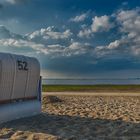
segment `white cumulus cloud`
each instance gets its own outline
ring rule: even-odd
[[[72,34],[70,30],[68,29],[63,32],[58,31],[54,26],[50,26],[52,27],[44,28],[43,28],[39,30],[35,31],[32,33],[27,35],[27,36],[29,40],[38,40],[42,39],[44,40],[55,39],[53,40],[62,39],[68,39],[71,35],[72,37]]]
[[[85,20],[88,16],[88,12],[86,13],[84,13],[75,17],[71,18],[70,21],[75,22],[81,22]]]
[[[83,38],[84,37],[89,38],[90,37],[92,33],[91,29],[82,29],[84,30],[80,30],[78,34],[78,37]]]
[[[113,26],[114,25],[110,22],[109,17],[110,16],[105,15],[100,17],[95,16],[92,20],[93,22],[91,26],[92,31],[94,32],[109,31]]]
[[[48,55],[52,57],[60,57],[64,56],[67,57],[71,57],[76,55],[80,56],[85,55],[90,55],[95,58],[104,57],[111,55],[114,56],[127,55],[127,54],[132,56],[135,57],[139,56],[140,52],[140,8],[135,8],[137,9],[127,10],[121,10],[115,13],[113,24],[111,21],[111,16],[104,15],[99,17],[95,16],[93,19],[92,23],[88,26],[88,25],[81,26],[81,30],[78,33],[78,37],[80,37],[81,38],[76,38],[73,34],[70,29],[65,28],[65,29],[59,30],[53,26],[48,27],[37,30],[24,36],[10,32],[6,27],[2,26],[0,26],[0,46],[4,46],[5,47],[7,46],[21,48],[27,47],[30,48],[34,51],[43,54],[47,56]],[[90,43],[85,43],[88,42],[88,38],[92,36],[92,35],[96,36],[96,32],[106,32],[108,31],[115,26],[116,24],[119,34],[119,36],[112,41],[107,44],[101,44],[99,47],[98,45],[94,46],[94,43],[89,41]]]
[[[121,32],[123,32],[128,33],[128,37],[132,38],[135,37],[139,36],[140,34],[140,8],[136,8],[138,9],[123,11],[125,10],[120,11],[117,16],[117,19],[120,24],[121,24],[121,29],[120,27]]]
[[[89,27],[83,28],[83,29],[79,31],[78,36],[78,37],[82,38],[86,37],[87,38],[92,37],[94,33],[95,34],[97,32],[106,32],[110,30],[114,26],[112,22],[110,22],[110,17],[106,15],[102,16],[99,17],[95,16],[96,17],[92,18],[92,23]]]
[[[139,50],[140,46],[140,8],[135,8],[137,9],[129,10],[122,10],[118,12],[116,18],[117,16],[117,21],[120,25],[120,29],[121,33],[125,34],[121,37],[126,40],[128,48],[129,46],[131,50],[135,55],[136,55],[140,54],[139,52],[140,52]]]

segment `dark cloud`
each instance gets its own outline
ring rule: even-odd
[[[113,58],[107,59],[103,58],[96,61],[92,56],[88,56],[85,55],[81,56],[77,56],[70,58],[63,58],[51,59],[48,57],[42,56],[42,68],[48,70],[48,71],[52,71],[60,73],[64,73],[62,74],[69,76],[67,77],[71,76],[69,75],[77,77],[80,76],[87,76],[93,75],[96,77],[100,77],[100,74],[108,73],[109,76],[110,74],[111,73],[117,71],[130,71],[139,70],[140,68],[140,63],[133,58],[132,57],[128,58],[112,59]],[[112,75],[110,76],[114,77],[117,75]],[[123,75],[118,75],[119,78]],[[106,75],[107,74],[103,75],[106,76]],[[130,72],[129,74],[131,75]],[[134,74],[133,72],[132,74]]]
[[[3,4],[0,4],[0,9],[4,8],[3,7]]]

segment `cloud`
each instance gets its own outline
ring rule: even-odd
[[[139,10],[137,7],[136,9],[130,10],[121,10],[116,13],[115,14],[115,18],[114,22],[115,26],[117,23],[119,30],[117,30],[121,33],[120,37],[111,41],[108,44],[104,45],[93,45],[93,43],[89,43],[86,39],[82,41],[81,40],[74,37],[73,34],[70,29],[65,29],[64,31],[60,30],[59,31],[56,27],[52,26],[38,30],[24,36],[19,35],[11,32],[5,27],[4,26],[0,26],[0,45],[6,46],[23,47],[27,47],[31,48],[35,52],[43,54],[54,58],[63,57],[67,57],[82,56],[80,57],[87,55],[94,59],[99,59],[108,57],[113,58],[125,57],[124,56],[124,55],[128,55],[134,57],[139,55],[140,53],[140,31],[139,29],[140,25],[140,21]],[[84,25],[81,31],[80,30],[78,36],[81,37],[91,37],[91,35],[97,35],[94,33],[99,32],[104,32],[108,31],[113,27],[113,23],[111,22],[110,21],[110,16],[108,16],[104,15],[99,17],[95,16],[92,23],[89,27]]]
[[[87,13],[83,13],[83,14],[77,16],[70,19],[71,22],[81,22],[85,20],[88,16],[88,11]]]
[[[114,26],[112,25],[114,24],[110,23],[109,16],[105,15],[100,17],[95,16],[92,20],[93,22],[91,26],[92,33],[93,32],[97,32],[108,31]]]
[[[51,45],[50,42],[47,42],[49,39],[53,39],[56,40],[69,38],[71,36],[71,32],[68,30],[61,32],[57,31],[54,27],[49,27],[46,29],[42,29],[34,32],[25,36],[22,36],[11,32],[4,26],[0,26],[0,46],[5,47],[22,48],[20,49],[27,48],[25,49],[31,48],[33,52],[34,52],[46,55],[46,56],[50,56],[51,58],[64,57],[69,57],[77,55],[82,55],[88,53],[90,49],[92,49],[91,45],[88,43],[82,43],[69,40],[69,43],[65,44],[66,45],[61,45],[61,42],[57,41],[60,43],[54,43],[54,41]],[[41,41],[41,40],[37,42],[33,40],[39,39],[41,38],[45,38],[46,42],[42,42]]]
[[[30,0],[6,0],[6,2],[13,5],[16,4],[26,3],[26,2]]]
[[[117,59],[120,58],[120,57],[125,59],[125,55],[132,56],[134,55],[131,54],[131,50],[130,41],[129,41],[126,39],[117,39],[119,40],[115,40],[106,45],[98,46],[97,45],[94,52],[97,58],[105,58],[110,57],[108,58],[115,59],[113,58]]]
[[[49,45],[48,45],[43,49],[42,53],[44,53],[46,55],[50,56],[52,58],[57,58],[66,57],[81,56],[87,54],[93,49],[91,45],[87,43],[73,42],[68,46],[63,46],[59,44]]]
[[[31,48],[37,52],[45,53],[44,52],[45,48],[43,44],[36,44],[36,43],[21,39],[14,39],[8,38],[10,39],[0,39],[0,46],[5,47],[11,47],[24,49],[27,48],[25,49]]]
[[[6,0],[8,3],[12,4],[16,4],[16,0]]]
[[[126,40],[128,48],[130,48],[131,52],[135,54],[133,55],[137,55],[140,54],[139,52],[140,44],[140,8],[135,8],[137,9],[129,10],[122,10],[118,12],[116,16],[117,18],[117,22],[119,23],[120,27],[120,31],[123,35],[122,34],[122,38]]]
[[[93,49],[91,45],[88,43],[73,42],[69,45],[69,46],[65,48],[64,53],[65,56],[69,56],[80,55],[86,54],[90,52],[90,50],[92,50]]]
[[[44,42],[49,41],[47,42],[54,40],[52,41],[57,40],[64,40],[68,39],[72,36],[72,32],[68,29],[63,32],[61,32],[56,28],[53,26],[51,26],[47,28],[43,28],[39,30],[32,32],[34,33],[28,34],[27,35],[28,39],[32,41],[39,42]]]
[[[114,49],[120,47],[121,42],[119,41],[121,40],[115,40],[115,41],[110,43],[107,47],[109,49]]]
[[[0,9],[2,9],[4,7],[3,4],[0,3]]]
[[[133,63],[135,59],[139,60],[140,56],[140,15],[139,8],[128,10],[121,9],[109,15],[98,13],[95,15],[97,13],[90,12],[89,15],[87,13],[83,13],[72,18],[70,23],[69,19],[65,19],[69,16],[57,11],[62,10],[55,7],[50,8],[47,12],[48,16],[42,15],[44,10],[46,11],[45,7],[41,5],[42,1],[38,6],[42,9],[37,15],[34,15],[33,11],[35,5],[33,4],[29,5],[26,12],[32,11],[29,16],[25,15],[25,6],[21,6],[20,10],[24,12],[23,16],[19,13],[15,13],[20,6],[15,4],[23,3],[20,1],[16,1],[14,0],[10,1],[3,0],[2,4],[9,10],[4,9],[0,11],[2,16],[0,22],[2,24],[6,26],[0,26],[0,45],[1,51],[6,50],[10,52],[15,49],[17,54],[21,50],[26,55],[27,50],[33,56],[41,58],[42,63],[48,65],[49,62],[52,66],[52,60],[54,63],[54,68],[63,66],[66,68],[71,70],[71,64],[73,69],[77,69],[77,72],[84,70],[84,66],[90,71],[95,72],[96,66],[100,69],[104,69],[111,66],[115,67],[115,65],[122,68],[125,63],[130,64],[129,61]],[[47,19],[43,17],[48,17],[50,13],[56,15],[56,11],[59,18],[50,17],[48,22],[46,22]],[[50,24],[60,27],[56,28],[55,26],[45,27],[45,25],[52,25]],[[35,20],[28,20],[31,18],[31,14],[34,19]],[[114,63],[119,63],[122,62],[120,65]],[[20,33],[13,33],[12,31]],[[69,13],[70,16],[73,13]],[[36,17],[42,17],[41,19]],[[55,24],[54,21],[58,21]],[[21,27],[21,30],[17,29]],[[35,19],[40,19],[38,21]],[[41,29],[38,27],[43,27]],[[21,31],[23,35],[20,34]],[[29,32],[25,35],[23,34]],[[128,61],[123,61],[127,59]],[[65,23],[65,27],[63,26]],[[16,19],[12,20],[9,19]],[[26,51],[23,50],[26,49]]]
[[[128,33],[128,37],[131,38],[137,37],[140,33],[140,8],[136,8],[138,9],[123,11],[125,10],[120,11],[117,16],[117,20],[121,26],[120,29],[121,33],[122,32]]]
[[[78,37],[83,38],[83,37],[90,38],[92,36],[92,32],[91,29],[84,29],[80,31],[79,30]]]
[[[73,42],[72,43],[70,39],[69,42],[70,45],[66,45],[64,46],[60,44],[54,44],[56,43],[50,44],[47,41],[50,39],[57,40],[61,39],[65,39],[69,38],[72,34],[69,30],[62,32],[57,31],[57,29],[53,27],[49,27],[45,29],[41,29],[25,36],[22,36],[11,32],[4,26],[0,26],[0,46],[7,47],[27,48],[31,48],[32,50],[42,54],[51,56],[52,57],[60,57],[65,56],[67,57],[75,55],[81,55],[87,53],[88,49],[91,46],[87,43]],[[46,40],[46,42],[41,42],[41,40],[37,42],[33,40],[39,39],[41,38],[42,40],[42,38]]]
[[[99,46],[96,47],[95,51],[97,56],[100,57],[105,57],[110,56],[113,60],[114,56],[115,58],[119,58],[120,56],[125,58],[125,55],[127,55],[127,57],[139,57],[140,51],[140,29],[139,31],[140,23],[140,13],[139,15],[140,9],[138,8],[131,10],[120,10],[120,11],[116,13],[116,18],[115,22],[118,24],[119,30],[119,31],[121,34],[120,38],[111,42],[107,45]]]
[[[22,39],[23,37],[24,36],[14,33],[10,32],[4,25],[0,25],[0,39],[9,38]]]
[[[99,17],[95,16],[96,17],[92,18],[92,24],[88,27],[86,27],[79,31],[78,36],[78,37],[82,38],[86,37],[87,38],[93,37],[93,33],[94,34],[98,32],[106,32],[110,30],[110,29],[114,27],[113,23],[111,22],[110,21],[110,17],[106,15],[102,16]]]
[[[55,58],[63,56],[63,51],[64,53],[65,46],[63,46],[59,44],[55,44],[51,45],[47,45],[45,49],[44,47],[42,54],[43,53],[46,55],[50,56],[50,58]]]
[[[1,25],[0,26],[0,38],[10,38],[11,37],[11,33],[10,32],[5,26]]]

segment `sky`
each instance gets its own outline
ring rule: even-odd
[[[45,78],[117,78],[135,78],[140,77],[140,0],[65,0],[0,0],[0,52],[6,52],[25,55],[27,56],[36,57],[39,61],[41,65],[41,75]]]

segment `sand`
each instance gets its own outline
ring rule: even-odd
[[[41,94],[46,95],[53,95],[57,96],[55,95],[60,96],[58,95],[71,96],[73,95],[78,96],[76,95],[81,96],[136,96],[136,97],[140,96],[140,92],[121,92],[123,91],[115,92],[109,92],[111,91],[107,92],[106,91],[102,92],[104,91],[100,92],[99,91],[97,92],[93,91],[89,92],[85,91],[81,92],[77,91],[76,92],[72,91],[73,92],[68,91],[70,92],[44,92]]]
[[[39,140],[37,139],[44,140],[122,140],[140,140],[140,97],[131,97],[127,96],[125,97],[119,96],[121,97],[115,96],[74,96],[72,95],[68,96],[61,95],[57,96],[43,96],[42,114],[34,117],[26,118],[9,122],[10,123],[5,123],[0,125],[0,139],[23,140],[21,139],[34,140]]]

